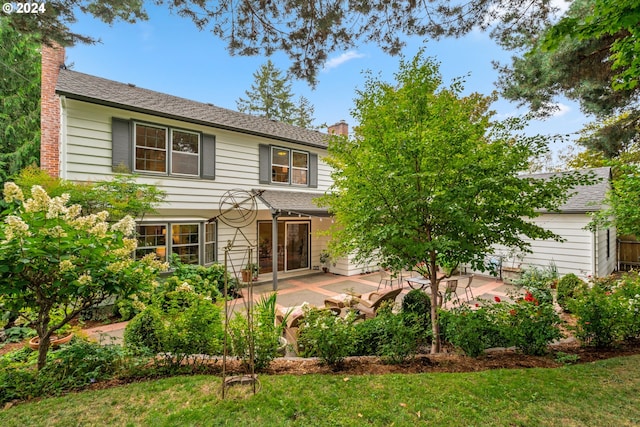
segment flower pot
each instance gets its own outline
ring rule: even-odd
[[[65,344],[69,343],[73,336],[73,333],[68,333],[70,334],[60,337],[54,336],[50,337],[50,342],[52,347],[56,347]],[[30,339],[28,344],[31,349],[36,350],[39,348],[39,337],[37,336]]]
[[[252,274],[251,270],[242,270],[242,281],[246,283],[252,281]]]

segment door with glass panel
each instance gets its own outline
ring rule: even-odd
[[[278,266],[278,271],[289,271],[309,268],[309,247],[310,243],[309,236],[310,225],[309,222],[281,222],[278,222],[278,248],[277,252]],[[258,246],[259,268],[260,274],[273,272],[272,255],[273,246],[272,241],[272,222],[260,221],[258,224]]]

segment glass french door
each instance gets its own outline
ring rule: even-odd
[[[277,255],[278,263],[278,271],[288,271],[304,269],[308,269],[310,264],[309,256],[310,250],[310,238],[309,240],[310,223],[302,221],[278,222],[278,251]],[[258,241],[259,273],[268,273],[273,271],[272,256],[272,222],[260,221],[258,224]]]

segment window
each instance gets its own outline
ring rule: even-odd
[[[283,183],[289,183],[289,150],[273,147],[271,156],[272,162],[272,182]]]
[[[173,224],[171,227],[171,252],[179,255],[179,257],[181,262],[185,264],[199,264],[199,228],[198,224]]]
[[[307,185],[308,181],[308,172],[309,168],[308,153],[294,151],[292,154],[292,184],[303,185]]]
[[[215,223],[205,223],[205,239],[204,246],[205,244],[204,255],[204,264],[210,264],[216,262],[216,256],[215,233],[216,235]]]
[[[161,261],[167,261],[166,238],[167,229],[166,225],[137,225],[138,246],[136,252],[136,258],[141,258],[150,253],[155,253]]]
[[[135,166],[136,170],[164,173],[166,172],[167,146],[167,129],[145,125],[136,124],[135,131]]]
[[[171,170],[172,174],[191,175],[199,175],[199,134],[191,132],[172,130],[172,143]]]
[[[271,152],[271,182],[280,183],[302,185],[308,185],[309,161],[309,153],[296,151],[278,147],[272,147]]]
[[[135,170],[137,171],[167,174],[168,169],[171,175],[200,176],[200,134],[198,133],[139,123],[135,123]],[[170,132],[171,138],[171,145],[167,141],[167,137]]]

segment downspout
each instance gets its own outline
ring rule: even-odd
[[[592,250],[591,248],[592,268],[592,277],[595,277],[594,278],[598,276],[597,265],[597,250],[596,231],[593,231],[591,235],[591,242]]]
[[[278,218],[282,211],[271,208],[272,220],[272,273],[273,291],[277,291],[278,285]]]
[[[66,96],[60,94],[60,114],[59,145],[59,177],[63,179],[67,179],[67,130],[66,132],[67,124]]]

